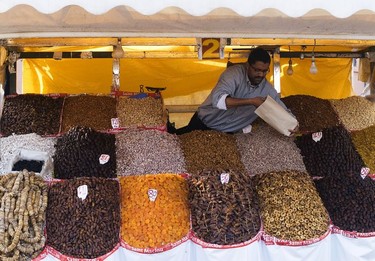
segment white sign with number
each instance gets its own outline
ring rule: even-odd
[[[108,154],[101,154],[101,156],[99,158],[99,162],[101,165],[105,164],[109,161],[110,157]]]
[[[158,193],[159,192],[155,189],[149,189],[148,192],[148,196],[150,201],[154,202],[156,200]]]
[[[363,180],[370,172],[370,169],[367,167],[362,167],[361,172],[361,176]]]
[[[77,194],[78,198],[82,199],[80,200],[85,200],[88,194],[88,186],[86,185],[82,185],[78,187],[77,190]]]
[[[312,139],[316,142],[320,141],[322,137],[322,132],[317,132],[312,134]]]
[[[111,124],[113,129],[115,129],[120,127],[119,120],[118,118],[111,118]]]
[[[222,184],[228,184],[230,178],[230,174],[228,173],[221,173],[220,178]]]

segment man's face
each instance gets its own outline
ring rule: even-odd
[[[269,68],[270,64],[268,63],[264,63],[260,61],[258,61],[254,63],[256,64],[250,64],[248,70],[248,76],[250,81],[252,85],[258,85],[265,77],[269,71]]]

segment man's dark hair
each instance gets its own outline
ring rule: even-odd
[[[270,60],[270,56],[267,51],[260,47],[256,47],[258,48],[253,49],[250,53],[248,57],[248,63],[250,64],[254,64],[258,61],[260,61],[264,63],[270,63],[271,59]]]

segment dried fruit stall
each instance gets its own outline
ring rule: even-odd
[[[27,102],[16,104],[19,99],[44,99],[44,95],[6,97],[1,125],[0,170],[0,191],[1,199],[0,214],[4,216],[0,228],[5,242],[0,244],[0,254],[7,260],[27,259],[44,260],[90,259],[95,260],[154,260],[222,260],[226,255],[235,260],[243,260],[247,257],[274,260],[283,252],[283,261],[297,255],[307,260],[338,258],[343,255],[355,258],[364,255],[359,249],[370,252],[375,240],[375,181],[370,177],[374,172],[373,141],[375,106],[362,97],[331,101],[305,95],[285,97],[286,102],[301,123],[302,133],[295,137],[285,137],[261,120],[255,123],[251,134],[228,134],[215,131],[196,131],[178,136],[165,132],[162,102],[146,95],[123,98],[119,107],[119,99],[102,96],[66,96],[49,99],[53,102],[63,100],[54,130],[45,130],[40,120],[33,120],[32,128],[26,128],[24,117],[35,118],[39,103],[31,105]],[[351,122],[341,116],[348,103],[351,110],[362,119],[361,111],[369,115],[367,121]],[[345,251],[332,254],[332,248],[344,245],[357,249],[357,253]],[[106,112],[93,113],[99,100],[106,103]],[[65,100],[73,101],[79,98],[88,99],[81,108],[80,103],[73,105]],[[19,107],[27,115],[19,115],[13,111]],[[42,165],[37,171],[31,171],[37,161]],[[26,171],[18,171],[13,167],[22,164]],[[310,115],[316,109],[322,110],[318,115]],[[86,121],[96,115],[98,121]],[[359,111],[352,102],[363,108]],[[91,111],[85,115],[87,105]],[[68,122],[67,129],[61,127]]]

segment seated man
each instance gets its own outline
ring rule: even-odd
[[[174,129],[169,123],[168,130],[171,133],[182,134],[196,130],[215,130],[228,133],[247,132],[253,122],[258,117],[254,111],[264,102],[268,95],[270,96],[285,109],[290,113],[274,88],[265,77],[269,71],[270,61],[270,57],[267,51],[258,47],[250,52],[247,63],[233,65],[227,68],[221,75],[218,82],[215,87],[193,116],[188,125],[179,129]]]

